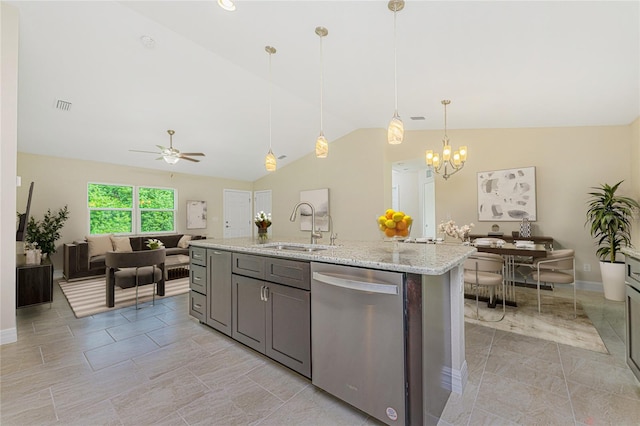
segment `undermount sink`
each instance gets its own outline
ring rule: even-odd
[[[303,252],[313,252],[325,250],[329,249],[331,246],[312,244],[291,243],[279,242],[275,242],[271,243],[261,244],[257,247],[269,249],[283,250]]]

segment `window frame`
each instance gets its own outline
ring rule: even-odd
[[[146,185],[137,185],[117,183],[95,182],[88,182],[86,189],[87,225],[88,235],[101,235],[99,234],[91,234],[91,211],[131,211],[131,231],[122,233],[108,232],[109,234],[126,236],[127,235],[153,235],[170,234],[178,232],[176,228],[178,211],[178,192],[176,188]],[[132,188],[132,208],[110,207],[89,207],[89,191],[90,185],[96,185],[122,187]],[[140,208],[140,188],[151,189],[157,189],[171,191],[173,192],[173,209],[150,209]],[[142,220],[141,213],[145,211],[168,211],[172,212],[173,218],[173,229],[168,231],[152,231],[142,232]]]

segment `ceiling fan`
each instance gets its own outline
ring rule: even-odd
[[[205,153],[182,153],[177,149],[173,147],[172,142],[172,137],[176,132],[173,130],[166,130],[170,137],[170,145],[168,148],[160,145],[156,145],[160,150],[160,152],[147,151],[133,150],[128,151],[135,152],[150,153],[162,155],[156,159],[159,160],[163,159],[169,164],[175,164],[181,159],[182,159],[194,162],[199,162],[200,160],[189,157],[194,156],[205,156]]]

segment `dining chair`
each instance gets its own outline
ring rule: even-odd
[[[573,284],[573,290],[574,318],[577,317],[576,298],[575,271],[575,255],[573,249],[561,249],[548,252],[547,256],[534,261],[532,273],[532,279],[537,282],[537,294],[538,312],[541,313],[541,301],[540,282],[551,284],[552,289],[554,284]]]
[[[506,313],[505,296],[504,263],[502,256],[496,254],[477,252],[465,260],[464,267],[464,282],[469,284],[475,289],[476,303],[476,319],[481,321],[492,322],[498,322],[504,319]],[[489,301],[491,304],[496,296],[495,289],[502,284],[502,315],[499,319],[495,320],[482,319],[479,314],[479,290],[481,286],[489,289]]]
[[[128,252],[116,252],[110,251],[105,254],[105,260],[107,280],[107,285],[116,285],[121,288],[128,288],[135,287],[136,291],[136,309],[138,309],[138,302],[139,286],[143,285],[154,284],[152,304],[155,305],[156,284],[164,278],[164,265],[166,258],[166,249],[162,248],[161,249],[147,250]]]

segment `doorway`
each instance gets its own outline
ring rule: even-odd
[[[223,189],[223,196],[224,223],[223,234],[223,238],[248,237],[252,237],[252,226],[251,191],[246,191]]]
[[[254,191],[254,218],[261,210],[267,214],[272,213],[272,190],[263,190],[259,191]],[[267,231],[270,238],[272,231],[270,226]],[[256,227],[253,227],[255,232]]]
[[[412,216],[414,220],[411,231],[411,238],[436,238],[435,209],[435,180],[432,170],[424,163],[424,159],[419,159],[396,162],[392,164],[392,192],[393,208]]]

